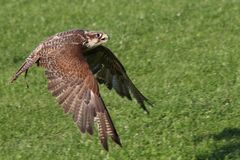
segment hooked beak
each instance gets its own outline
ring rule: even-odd
[[[103,33],[100,39],[103,41],[107,41],[109,38],[109,36],[107,34]]]

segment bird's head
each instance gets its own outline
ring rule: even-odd
[[[86,40],[83,45],[88,48],[93,48],[102,44],[103,43],[107,42],[109,38],[107,34],[103,32],[90,31],[86,31],[84,32]]]

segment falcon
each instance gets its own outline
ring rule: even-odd
[[[87,30],[76,29],[59,33],[58,33],[41,42],[26,59],[22,65],[13,76],[11,82],[14,82],[18,77],[20,75],[25,72],[25,77],[28,70],[35,63],[39,66],[45,68],[45,74],[48,80],[48,88],[54,97],[55,96],[58,102],[63,108],[65,113],[72,114],[74,121],[82,133],[86,133],[93,134],[94,123],[96,123],[98,127],[98,133],[100,141],[104,149],[108,151],[108,137],[111,137],[114,142],[121,146],[121,142],[108,111],[100,94],[98,84],[105,84],[109,90],[114,89],[117,94],[130,100],[132,100],[133,96],[143,109],[148,112],[145,106],[146,103],[151,104],[147,98],[139,91],[129,78],[122,64],[110,50],[102,45],[103,43],[107,42],[109,38],[107,34],[103,32],[89,31]]]

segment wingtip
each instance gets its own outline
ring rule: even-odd
[[[101,141],[102,147],[103,145],[104,150],[108,152],[109,151],[108,142],[106,141]],[[112,136],[113,141],[117,144],[122,148],[122,144],[119,138],[113,138]]]
[[[118,134],[117,136],[111,136],[112,140],[121,147],[122,147],[122,146],[119,136],[118,138]]]
[[[145,113],[149,114],[149,112],[144,103],[145,102],[139,102],[141,108],[142,108]]]
[[[148,99],[147,98],[146,103],[152,107],[154,107],[154,102]]]
[[[92,127],[88,127],[87,130],[87,131],[89,135],[93,135],[93,128]]]
[[[109,150],[107,141],[101,141],[101,143],[104,149],[108,152]]]
[[[123,147],[121,143],[119,143],[119,146],[122,148]]]
[[[122,146],[122,142],[121,144],[120,140],[117,142],[116,142],[121,148]]]
[[[147,110],[145,110],[145,113],[148,115],[151,113]]]
[[[141,108],[143,109],[145,113],[149,115],[150,113],[146,106],[146,104],[147,104],[152,107],[154,107],[154,105],[153,101],[150,100],[146,98],[142,101],[138,101],[138,103],[139,103]]]

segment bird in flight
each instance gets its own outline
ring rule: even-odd
[[[28,70],[35,63],[39,66],[44,68],[48,81],[48,88],[54,97],[55,96],[58,102],[63,108],[65,113],[69,113],[73,115],[74,121],[82,133],[88,132],[91,136],[93,133],[94,122],[98,127],[98,133],[100,141],[105,150],[108,150],[108,137],[111,137],[114,142],[121,146],[120,139],[112,121],[108,111],[100,94],[98,84],[105,84],[109,90],[114,89],[120,97],[125,97],[131,101],[133,96],[143,109],[148,112],[145,106],[146,103],[151,104],[147,98],[139,91],[129,78],[122,64],[110,50],[102,45],[109,40],[107,33],[76,29],[75,29],[69,31],[61,32],[49,37],[38,45],[26,59],[22,65],[13,76],[11,82],[13,82],[17,79],[19,75],[25,72],[25,77]]]

